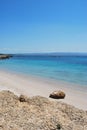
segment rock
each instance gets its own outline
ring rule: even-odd
[[[23,95],[20,95],[19,100],[21,102],[27,102],[27,97]]]
[[[55,91],[50,94],[49,97],[52,98],[57,99],[61,99],[65,98],[65,93],[64,92],[59,90],[60,91]]]

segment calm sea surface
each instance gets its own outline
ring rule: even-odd
[[[54,54],[19,54],[21,55],[17,54],[12,57],[12,58],[4,60],[0,60],[0,69],[4,69],[13,71],[21,73],[26,74],[48,78],[58,80],[69,82],[82,85],[85,86],[87,85],[87,54],[81,55],[83,54],[72,54],[56,53]]]

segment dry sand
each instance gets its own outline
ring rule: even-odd
[[[65,99],[62,99],[61,101],[75,106],[75,107],[85,110],[87,110],[87,90],[83,91],[83,89],[78,89],[79,87],[75,85],[62,82],[58,81],[51,80],[39,78],[40,77],[27,76],[6,71],[0,71],[0,90],[8,90],[12,91],[16,94],[18,95],[23,94],[29,97],[32,96],[41,95],[39,96],[49,97],[49,94],[54,91],[57,90],[63,90],[66,94],[66,95]]]

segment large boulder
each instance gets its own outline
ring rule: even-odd
[[[50,98],[59,99],[64,99],[65,97],[65,93],[64,92],[59,90],[60,91],[55,91],[50,94],[49,96]]]

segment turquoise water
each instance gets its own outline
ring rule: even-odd
[[[86,86],[87,84],[87,57],[86,53],[85,55],[78,54],[80,55],[74,54],[61,54],[57,53],[59,54],[33,54],[29,55],[29,54],[14,55],[12,58],[4,60],[0,60],[0,69],[4,69],[13,71],[29,75],[33,75],[48,78],[58,80],[69,82]]]

